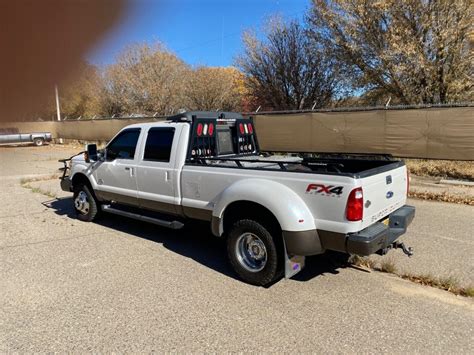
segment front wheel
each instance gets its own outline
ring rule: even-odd
[[[229,261],[236,272],[245,282],[255,285],[264,286],[276,280],[281,274],[279,271],[281,263],[279,261],[280,256],[279,249],[268,229],[260,223],[245,218],[234,223],[230,230],[227,240],[227,248]]]
[[[83,184],[80,184],[74,187],[74,193],[73,198],[74,206],[78,220],[89,222],[94,220],[97,215],[98,211],[98,203],[93,195],[89,189],[89,187]]]

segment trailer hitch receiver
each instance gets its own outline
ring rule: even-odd
[[[407,247],[404,243],[399,241],[395,241],[386,247],[382,249],[378,252],[378,254],[383,255],[387,254],[391,249],[402,249],[403,252],[409,257],[411,257],[414,253],[413,248],[411,247]]]

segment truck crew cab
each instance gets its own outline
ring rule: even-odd
[[[153,223],[178,230],[190,219],[208,221],[213,235],[226,238],[229,262],[243,281],[256,285],[266,285],[283,276],[290,277],[304,268],[305,256],[321,254],[329,250],[347,254],[369,255],[375,253],[383,254],[392,248],[401,247],[408,255],[412,252],[396,239],[405,233],[414,216],[415,208],[406,204],[409,180],[404,162],[384,156],[310,158],[298,156],[261,154],[253,120],[231,112],[188,112],[171,117],[166,121],[130,125],[121,130],[102,151],[97,151],[96,145],[88,145],[87,152],[62,161],[65,165],[61,183],[62,190],[73,192],[74,207],[80,220],[91,221],[102,211]]]

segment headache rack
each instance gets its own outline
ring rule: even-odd
[[[218,119],[224,121],[234,122],[237,119],[241,119],[245,118],[240,114],[235,112],[210,111],[189,111],[172,116],[167,118],[168,121],[177,122],[187,122],[192,123],[196,120],[203,119]]]
[[[193,112],[187,112],[170,117],[169,120],[173,122],[188,122],[191,126],[190,142],[187,154],[187,162],[194,162],[203,158],[214,158],[224,155],[233,155],[246,156],[259,154],[259,146],[252,117],[244,118],[240,113],[230,112],[195,111]]]

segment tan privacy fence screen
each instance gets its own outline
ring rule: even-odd
[[[63,121],[59,122],[55,121],[49,122],[0,122],[0,128],[18,128],[21,133],[26,133],[43,131],[51,132],[54,138],[61,138],[78,140],[91,141],[101,140],[105,141],[109,140],[119,131],[124,127],[133,124],[153,121],[148,117],[147,119],[110,119]]]
[[[405,110],[382,110],[351,112],[308,113],[285,115],[262,115],[256,117],[256,127],[261,147],[265,150],[285,151],[356,153],[387,153],[402,157],[430,158],[439,159],[466,160],[474,160],[474,107],[458,108],[415,109]]]
[[[262,150],[301,152],[371,153],[386,153],[404,157],[461,160],[474,160],[474,107],[463,107],[459,108],[440,108],[346,112],[256,115],[255,120],[258,137]],[[36,131],[50,131],[55,138],[86,140],[109,140],[122,128],[132,123],[147,122],[153,119],[118,119],[54,122],[20,122],[2,123],[0,128],[17,128],[24,133]]]

